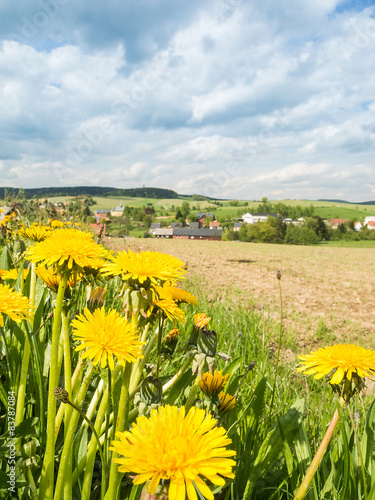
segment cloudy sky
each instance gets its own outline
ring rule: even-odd
[[[78,1],[68,0],[0,0],[0,186],[25,187],[83,185],[123,187],[154,186],[174,189],[179,193],[195,193],[224,198],[260,199],[307,198],[339,198],[351,201],[375,200],[375,0],[303,0],[105,0]]]

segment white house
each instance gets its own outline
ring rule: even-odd
[[[362,224],[358,221],[354,223],[354,227],[355,231],[358,231],[363,227]]]
[[[373,228],[373,224],[368,224],[371,222],[375,222],[375,216],[367,216],[369,217],[365,217],[364,226],[368,226],[367,227],[372,229]]]
[[[274,217],[275,219],[278,215],[277,214],[265,213],[252,213],[254,214],[247,213],[242,216],[243,222],[246,223],[250,224],[254,224],[258,222],[266,221],[270,217]]]

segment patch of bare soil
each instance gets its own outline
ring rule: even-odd
[[[230,300],[242,304],[246,307],[264,309],[274,318],[278,320],[280,309],[279,284],[275,274],[279,268],[282,273],[281,282],[285,323],[289,330],[294,332],[296,343],[300,346],[308,348],[313,344],[325,343],[328,339],[332,341],[360,343],[365,347],[374,347],[373,341],[375,330],[375,250],[362,248],[344,248],[277,245],[228,242],[155,239],[120,240],[108,241],[108,246],[113,249],[152,250],[168,253],[188,263],[188,277],[195,279],[201,278],[201,286],[209,299]]]

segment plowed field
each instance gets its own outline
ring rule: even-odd
[[[210,300],[227,300],[264,311],[272,317],[278,320],[280,307],[279,286],[276,276],[277,268],[283,272],[281,279],[285,325],[299,346],[308,346],[324,343],[328,340],[342,342],[360,342],[365,347],[374,347],[375,321],[375,250],[370,248],[348,248],[316,247],[225,242],[154,239],[142,239],[126,240],[114,239],[107,242],[112,249],[154,250],[171,254],[188,263],[188,277],[206,293]]]

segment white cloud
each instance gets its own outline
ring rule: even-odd
[[[89,11],[85,19],[83,8],[73,5],[64,7],[29,39],[16,42],[0,38],[0,93],[0,147],[1,155],[0,184],[28,186],[91,183],[131,187],[144,184],[171,188],[185,193],[211,190],[223,197],[259,198],[264,195],[286,193],[307,198],[330,197],[336,192],[351,200],[370,199],[374,193],[369,179],[375,176],[373,159],[375,94],[373,68],[375,64],[375,8],[351,10],[338,0],[307,0],[302,4],[293,0],[266,0],[260,3],[236,0],[221,2],[191,1],[181,12],[168,0],[163,0],[151,11],[158,23],[150,25],[140,4],[131,0],[125,5],[109,4],[107,11],[97,4],[99,12]],[[140,21],[129,30],[119,30],[124,12],[130,12]],[[16,32],[23,12],[18,6],[13,13],[7,12],[10,29]],[[21,1],[26,15],[31,21],[36,10]]]

